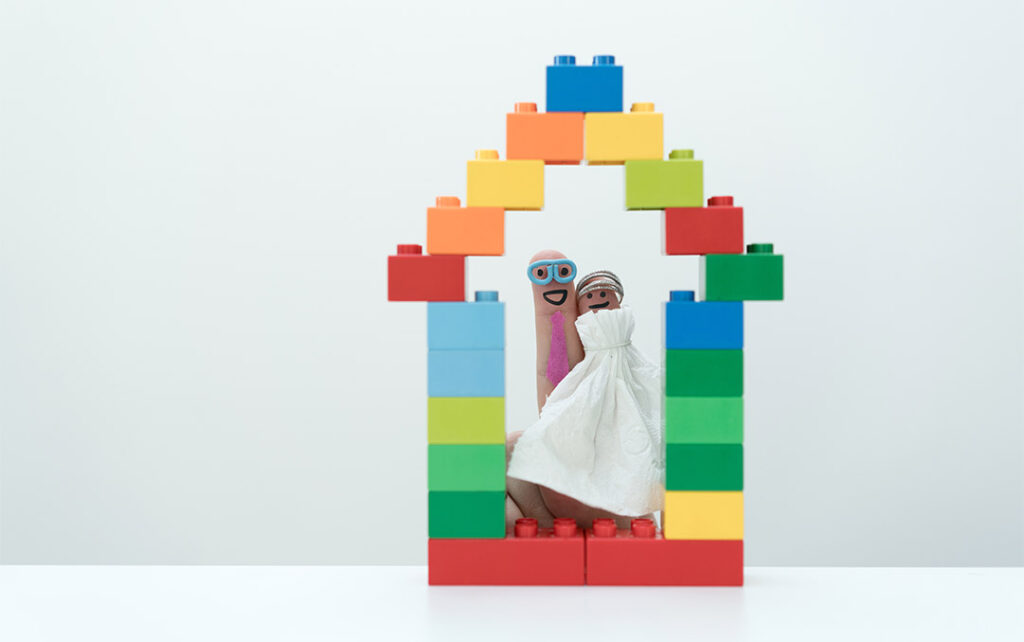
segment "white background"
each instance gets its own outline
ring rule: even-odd
[[[386,257],[397,243],[424,241],[426,208],[436,195],[465,195],[465,163],[477,148],[504,148],[504,115],[517,100],[543,103],[544,68],[554,54],[614,54],[625,67],[625,102],[652,101],[665,115],[666,149],[693,148],[705,162],[706,194],[733,194],[746,209],[747,240],[773,242],[786,257],[786,302],[747,305],[746,410],[747,553],[752,565],[1007,565],[1024,563],[1024,462],[1022,390],[1022,18],[1019,3],[682,3],[467,3],[203,2],[4,2],[0,14],[0,560],[7,563],[422,563],[426,551],[425,305],[386,303]],[[660,214],[625,211],[621,167],[549,167],[544,213],[509,213],[505,257],[471,260],[468,289],[498,289],[507,303],[509,428],[525,427],[534,415],[532,310],[523,266],[537,248],[561,248],[586,271],[606,267],[619,272],[638,317],[637,345],[658,358],[661,302],[670,290],[696,287],[696,261],[659,255]]]
[[[523,640],[524,628],[557,639],[629,639],[636,636],[639,621],[649,639],[677,639],[707,642],[851,642],[962,641],[1019,642],[1024,636],[1024,568],[747,568],[744,587],[428,586],[426,567],[335,566],[307,567],[71,567],[9,566],[0,568],[0,637],[19,642],[79,640],[160,642],[244,640],[254,642],[293,640],[332,642],[351,639],[456,642]]]

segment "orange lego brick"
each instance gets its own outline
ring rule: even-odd
[[[514,112],[506,115],[506,159],[519,159],[542,160],[547,164],[578,164],[583,160],[584,117],[583,113],[565,112],[538,113],[536,103],[516,103]]]
[[[427,209],[427,252],[432,255],[455,255],[500,256],[504,251],[504,209],[499,207],[460,207],[460,200],[456,197],[436,197],[436,206]]]

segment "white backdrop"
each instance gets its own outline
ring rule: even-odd
[[[386,303],[386,257],[397,243],[424,241],[426,208],[437,195],[465,195],[465,162],[477,148],[504,148],[504,115],[517,100],[543,103],[544,68],[554,54],[614,54],[625,67],[625,102],[652,101],[665,115],[666,148],[693,148],[706,164],[706,194],[733,194],[746,209],[747,241],[770,241],[786,256],[786,302],[747,305],[746,397],[747,551],[753,565],[995,565],[1024,563],[1024,444],[1022,440],[1022,83],[1020,3],[682,3],[466,3],[204,2],[3,3],[0,13],[0,560],[7,563],[421,563],[426,551],[425,306]],[[660,214],[625,211],[620,167],[549,167],[545,212],[507,215],[507,257],[471,260],[468,289],[498,289],[507,303],[509,428],[527,426],[533,415],[533,327],[524,265],[537,248],[561,248],[586,271],[606,267],[620,273],[638,317],[637,345],[658,358],[661,305],[669,290],[696,287],[696,261],[659,255]]]

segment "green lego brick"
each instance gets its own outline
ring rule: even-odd
[[[736,491],[743,490],[743,447],[739,444],[678,444],[668,443],[666,447],[666,490],[703,491]]]
[[[453,445],[449,444],[428,445],[428,491],[505,491],[505,445],[499,444]]]
[[[741,397],[743,393],[743,350],[666,350],[666,397]]]
[[[626,208],[630,210],[643,209],[663,209],[667,207],[700,207],[704,205],[703,192],[703,161],[693,159],[693,150],[673,150],[669,156],[669,160],[637,160],[625,162],[626,194]]]
[[[501,397],[428,397],[428,444],[505,444],[505,399]]]
[[[430,538],[503,538],[505,534],[505,491],[430,491],[428,495],[429,523],[428,532]]]
[[[772,254],[772,244],[752,244],[747,246],[748,254],[712,254],[700,258],[700,281],[703,300],[711,301],[783,300],[783,255]]]
[[[666,443],[717,444],[740,444],[743,440],[743,397],[665,397]]]

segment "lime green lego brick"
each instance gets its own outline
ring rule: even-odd
[[[501,444],[489,445],[461,445],[442,444],[428,446],[428,491],[505,491],[505,446]]]
[[[428,401],[428,444],[505,444],[505,399],[501,397],[430,397]]]
[[[783,255],[766,253],[762,254],[714,254],[701,257],[700,264],[700,280],[703,300],[711,301],[783,300]]]
[[[741,397],[743,393],[743,350],[666,350],[666,397]]]
[[[703,189],[703,161],[690,159],[672,159],[668,160],[638,160],[625,162],[626,192],[626,208],[630,210],[641,209],[663,209],[667,207],[700,207],[704,206]]]
[[[505,534],[505,491],[430,491],[428,495],[429,524],[428,531],[430,538],[503,538]]]
[[[743,490],[743,447],[739,444],[678,444],[668,443],[666,447],[666,490],[711,491],[736,491]]]
[[[743,440],[743,397],[665,397],[666,443],[713,444],[740,444]]]

